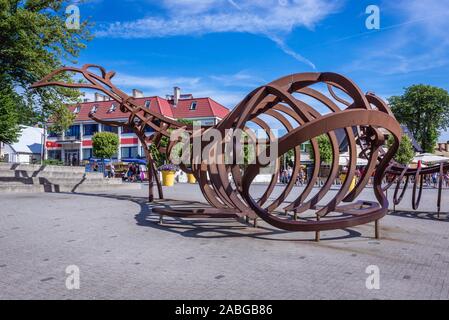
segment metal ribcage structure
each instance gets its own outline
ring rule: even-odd
[[[364,95],[352,81],[336,73],[306,73],[287,76],[254,90],[224,119],[215,128],[222,132],[230,128],[242,130],[253,122],[269,133],[270,126],[262,119],[262,115],[274,118],[284,126],[286,133],[278,138],[279,158],[290,150],[294,150],[295,158],[291,178],[276,197],[271,197],[278,180],[279,170],[275,170],[271,180],[262,196],[256,198],[251,195],[250,188],[255,177],[260,173],[262,166],[256,163],[248,165],[243,172],[238,164],[222,164],[204,165],[195,168],[195,173],[200,176],[199,180],[206,197],[214,208],[233,209],[237,211],[237,215],[248,215],[259,217],[272,225],[285,230],[298,231],[317,231],[343,228],[378,220],[387,213],[388,203],[381,185],[384,172],[397,149],[401,133],[400,126],[381,99],[372,94]],[[333,154],[329,175],[319,191],[312,196],[311,192],[317,181],[321,163],[317,137],[324,134],[328,136],[332,146]],[[310,141],[314,157],[314,169],[306,187],[298,194],[298,188],[293,188],[300,169],[300,144]],[[340,188],[331,199],[323,203],[323,198],[329,191],[339,171],[339,146],[342,131],[348,144],[350,159],[347,176]],[[355,173],[358,154],[356,143],[364,140],[362,152],[368,161],[363,174],[353,190],[349,191],[350,185]],[[378,202],[364,201],[340,205],[341,202],[353,202],[363,189],[372,175],[374,175],[374,192]],[[326,106],[328,112],[321,114],[309,104],[295,97],[296,92]],[[394,144],[387,153],[380,153],[386,132],[394,136]],[[319,83],[327,84],[330,95],[326,95],[310,87]],[[353,101],[346,101],[336,95],[334,87],[342,91]],[[286,205],[286,200],[289,195],[294,198]],[[307,218],[301,219],[301,213],[308,213]],[[232,184],[228,179],[229,172],[232,176]],[[288,214],[282,215],[278,213],[279,209]],[[217,148],[223,148],[223,140]],[[310,211],[315,218],[310,218]],[[336,137],[340,130],[340,138]]]

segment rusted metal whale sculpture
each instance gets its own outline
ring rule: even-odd
[[[32,87],[58,86],[91,89],[102,92],[120,104],[120,110],[130,115],[126,123],[101,120],[90,114],[91,118],[100,123],[115,126],[126,126],[132,129],[145,147],[152,144],[168,155],[179,140],[171,139],[167,148],[161,148],[160,142],[164,136],[170,139],[172,130],[183,129],[193,135],[207,135],[212,128],[224,134],[227,129],[246,129],[252,124],[262,128],[271,138],[270,125],[261,117],[270,117],[281,123],[286,132],[278,138],[278,156],[271,179],[262,195],[257,198],[251,195],[251,185],[264,166],[257,161],[243,167],[237,163],[209,162],[205,158],[193,162],[191,167],[181,164],[181,169],[188,173],[193,173],[199,183],[199,187],[210,206],[203,208],[154,208],[153,211],[163,216],[213,218],[239,218],[254,219],[254,223],[260,218],[277,228],[293,231],[314,231],[319,241],[319,231],[347,228],[375,221],[375,235],[379,236],[378,221],[388,213],[388,201],[384,191],[392,184],[381,185],[387,172],[397,177],[427,174],[432,169],[414,170],[402,167],[392,160],[398,148],[402,133],[401,127],[385,102],[372,93],[364,94],[356,84],[344,76],[334,73],[302,73],[289,75],[253,90],[217,125],[195,132],[192,127],[163,116],[137,104],[134,99],[113,85],[111,81],[115,73],[106,71],[102,66],[86,65],[81,68],[65,67],[54,71]],[[332,145],[333,157],[328,178],[313,196],[312,191],[318,179],[321,162],[317,138],[321,135],[326,135]],[[300,144],[310,141],[314,159],[312,175],[304,189],[299,194],[294,186],[301,169],[301,159]],[[330,200],[324,200],[338,174],[339,168],[339,145],[342,139],[347,143],[350,157],[347,176]],[[292,174],[281,193],[275,196],[273,192],[279,177],[279,158],[292,149],[295,155]],[[153,201],[153,180],[158,185],[159,197],[164,198],[154,162],[148,148],[144,148],[149,167],[149,201]],[[88,83],[64,83],[51,80],[54,76],[63,72],[79,73]],[[373,175],[373,191],[377,201],[355,201]],[[368,162],[355,187],[349,188],[355,174],[357,157],[364,157]],[[386,152],[383,148],[386,133],[393,135],[394,142]],[[222,151],[225,146],[225,138],[213,142],[215,148]],[[325,84],[328,94],[324,94],[312,86]],[[328,109],[322,115],[309,101]],[[145,127],[151,127],[155,132],[148,137],[145,133]],[[448,169],[441,165],[440,170]]]

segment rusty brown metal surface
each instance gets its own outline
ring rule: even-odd
[[[163,216],[183,217],[252,218],[256,225],[258,217],[280,229],[295,231],[315,231],[318,240],[320,231],[350,227],[375,221],[377,227],[378,221],[388,212],[388,203],[382,182],[387,172],[396,176],[422,175],[430,170],[415,171],[402,168],[391,161],[397,150],[402,132],[400,126],[385,103],[372,93],[364,94],[356,84],[344,76],[334,73],[303,73],[286,76],[254,90],[249,94],[218,124],[195,133],[192,128],[137,105],[133,99],[111,83],[114,74],[97,65],[86,65],[81,68],[60,68],[32,86],[34,87],[57,86],[94,89],[102,92],[118,102],[122,111],[129,114],[127,123],[116,123],[99,119],[92,114],[90,118],[101,123],[118,126],[127,126],[133,130],[145,147],[152,143],[159,147],[161,136],[170,137],[170,130],[183,128],[192,134],[207,135],[212,128],[223,134],[229,129],[244,129],[255,126],[265,131],[270,144],[274,138],[266,118],[279,122],[286,133],[278,137],[278,157],[271,179],[262,195],[254,196],[251,192],[251,184],[264,167],[258,162],[243,167],[236,163],[227,164],[223,161],[212,163],[206,159],[196,159],[191,168],[181,165],[182,170],[193,173],[210,208],[157,208],[153,211]],[[321,163],[317,138],[321,135],[326,135],[332,145],[333,157],[328,177],[318,191],[311,196],[313,187],[317,184]],[[310,140],[314,156],[313,172],[305,187],[300,194],[294,186],[301,167],[300,145]],[[347,143],[350,157],[346,178],[330,200],[323,201],[339,172],[339,146],[342,134]],[[290,179],[283,187],[282,192],[274,197],[273,193],[279,176],[280,160],[289,150],[293,150],[295,158]],[[52,81],[53,76],[62,72],[74,72],[82,75],[89,83],[64,83]],[[360,201],[347,204],[341,202],[353,202],[367,184],[371,176],[375,176],[373,189],[377,202]],[[153,176],[156,181],[162,199],[162,189],[149,150],[144,153],[151,168],[149,192],[149,201],[153,199]],[[356,171],[356,163],[358,155],[369,160],[364,173],[352,191],[350,187]],[[223,152],[215,152],[212,157],[223,157],[226,140],[212,141],[212,147]],[[392,146],[386,153],[382,149],[385,131],[395,138]],[[414,206],[419,204],[422,185],[416,198],[416,184],[413,197]],[[177,141],[170,141],[169,146],[160,150],[168,154]],[[147,138],[144,127],[152,127],[156,132]],[[320,85],[328,89],[328,94],[324,94],[317,89]],[[358,154],[357,145],[361,147],[362,153]],[[448,168],[441,166],[440,171]]]
[[[391,187],[395,182],[396,184],[393,201],[396,206],[401,202],[411,179],[413,176],[412,196],[411,205],[414,210],[418,210],[423,190],[424,180],[426,176],[438,173],[437,192],[437,212],[440,213],[441,209],[441,200],[444,175],[449,171],[449,163],[442,163],[433,165],[423,168],[411,168],[393,161],[386,171],[387,176],[390,181],[382,188],[385,190]],[[402,189],[398,198],[397,195],[400,189]]]

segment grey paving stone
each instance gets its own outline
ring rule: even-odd
[[[262,222],[257,230],[233,220],[167,219],[162,227],[158,223],[158,217],[151,213],[151,206],[146,203],[146,186],[139,190],[124,190],[103,194],[16,194],[0,195],[0,299],[281,299],[449,299],[449,222],[447,218],[438,221],[435,215],[424,212],[434,210],[436,191],[431,189],[424,190],[422,214],[390,214],[381,221],[381,240],[373,239],[373,224],[349,229],[323,232],[321,243],[312,242],[314,233],[296,233],[280,231]],[[167,199],[178,199],[185,204],[195,201],[203,201],[196,185],[177,185],[164,190]],[[380,290],[368,290],[365,285],[368,274],[364,272],[369,265],[377,265],[380,270]],[[80,268],[80,290],[68,290],[65,285],[68,275],[65,271],[70,264]],[[449,211],[448,190],[443,192],[443,212]],[[372,189],[366,189],[359,198],[368,200],[373,199]],[[406,200],[397,210],[407,209]],[[262,187],[254,185],[255,193]]]

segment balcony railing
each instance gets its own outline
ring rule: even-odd
[[[80,135],[65,135],[64,140],[65,141],[81,140],[80,139]]]
[[[62,135],[54,136],[55,135],[47,137],[51,140],[55,140],[59,142],[77,141],[80,141],[80,135],[66,135],[63,137]]]

